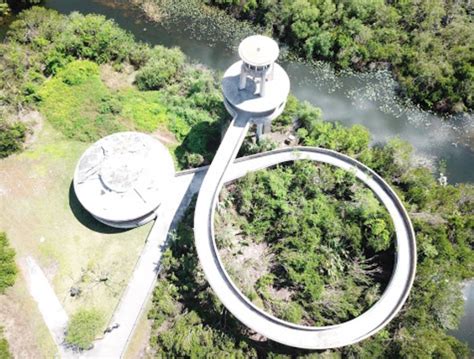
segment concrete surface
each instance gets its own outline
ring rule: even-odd
[[[244,118],[232,122],[225,139],[226,146],[221,145],[211,166],[177,173],[174,183],[174,190],[170,191],[166,206],[160,207],[157,220],[148,237],[147,241],[130,280],[110,323],[119,323],[120,327],[95,342],[93,350],[80,354],[66,351],[60,346],[67,323],[67,316],[44,275],[33,259],[29,259],[28,273],[27,277],[31,294],[37,302],[46,323],[61,351],[62,357],[120,358],[124,353],[146,303],[154,287],[161,257],[170,231],[176,226],[195,194],[200,192],[195,214],[195,232],[204,230],[207,235],[212,234],[212,238],[196,234],[197,248],[207,279],[211,270],[210,284],[222,301],[236,317],[251,328],[275,340],[291,345],[309,348],[321,348],[327,345],[347,345],[349,340],[357,341],[380,330],[398,311],[406,299],[414,276],[416,259],[414,236],[407,215],[396,196],[380,177],[356,161],[333,151],[307,147],[287,148],[236,159],[231,165],[229,158],[234,158],[248,128],[249,118]],[[396,218],[398,256],[395,266],[397,270],[379,303],[362,316],[344,324],[350,325],[345,329],[338,326],[318,328],[306,328],[282,321],[269,315],[254,307],[235,287],[228,277],[218,257],[213,238],[212,218],[218,193],[223,184],[241,177],[250,172],[276,165],[281,162],[308,159],[332,164],[356,173],[357,177],[365,181],[386,204],[390,214]],[[281,331],[283,338],[271,333]],[[207,181],[201,189],[201,185],[205,176]],[[298,333],[288,335],[288,331]],[[208,170],[211,176],[206,176]]]
[[[45,323],[51,334],[54,341],[58,347],[61,356],[64,356],[64,352],[61,345],[63,343],[65,330],[68,321],[68,317],[44,273],[40,267],[32,257],[28,257],[23,261],[21,263],[21,268],[27,283],[28,289],[31,295],[36,302]]]
[[[109,333],[105,334],[104,338],[96,341],[92,350],[83,353],[83,357],[92,358],[120,358],[124,353],[146,303],[154,288],[159,268],[161,257],[166,248],[166,244],[170,233],[177,225],[193,197],[199,189],[204,173],[200,172],[191,172],[186,175],[177,175],[173,181],[173,188],[169,190],[167,195],[162,204],[157,211],[157,219],[149,234],[144,248],[137,263],[133,273],[110,322],[110,325],[117,323],[121,326]]]
[[[74,174],[74,189],[78,199],[84,207],[97,219],[109,225],[119,227],[132,227],[154,218],[150,216],[162,201],[162,197],[168,189],[175,172],[173,160],[165,146],[152,137],[142,133],[134,132],[120,132],[103,138],[95,143],[84,152],[79,161]]]
[[[250,65],[257,66],[262,66],[270,64],[276,61],[279,55],[279,48],[277,42],[271,38],[266,36],[258,35],[252,35],[244,39],[239,45],[238,52],[241,59]]]
[[[275,63],[274,70],[273,79],[266,82],[265,96],[261,98],[256,82],[248,78],[246,84],[246,90],[239,90],[239,86],[242,61],[238,61],[229,67],[225,73],[222,82],[222,87],[223,93],[228,103],[240,111],[250,114],[255,117],[260,117],[269,115],[281,106],[284,106],[290,89],[290,82],[288,76],[282,67]]]
[[[196,205],[194,221],[195,242],[201,264],[209,283],[216,294],[229,311],[244,324],[259,333],[277,342],[294,347],[310,349],[321,349],[334,348],[356,343],[372,335],[383,328],[398,312],[406,300],[414,279],[416,267],[416,242],[411,222],[401,202],[394,192],[381,177],[361,163],[349,157],[333,151],[318,148],[306,147],[289,148],[259,154],[231,165],[233,162],[248,129],[249,119],[237,116],[231,124],[203,181]],[[396,247],[397,253],[392,277],[383,295],[371,308],[358,317],[341,324],[323,327],[309,327],[297,325],[284,321],[266,313],[251,303],[232,282],[219,258],[214,236],[214,212],[220,191],[224,183],[244,175],[250,171],[268,167],[282,162],[305,159],[327,163],[352,172],[372,190],[387,209],[393,221],[396,234]]]

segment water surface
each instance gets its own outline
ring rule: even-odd
[[[299,99],[309,101],[323,110],[324,119],[331,121],[340,121],[345,124],[362,124],[371,130],[374,142],[383,142],[392,137],[397,136],[411,143],[422,157],[430,159],[435,162],[441,159],[446,161],[448,181],[452,183],[474,182],[474,152],[465,145],[467,131],[474,131],[474,121],[472,116],[467,115],[444,119],[440,116],[421,110],[412,104],[402,103],[395,93],[396,83],[387,71],[360,73],[346,72],[336,75],[330,65],[322,63],[311,65],[299,62],[283,61],[282,65],[287,71],[291,81],[292,91]],[[141,11],[124,2],[116,1],[72,0],[45,0],[44,6],[66,14],[76,10],[82,13],[97,13],[113,19],[122,27],[134,34],[137,39],[153,44],[180,47],[190,60],[204,64],[213,69],[223,71],[238,59],[236,49],[238,44],[244,33],[239,29],[235,29],[236,36],[229,36],[229,32],[222,32],[218,26],[184,17],[171,20],[165,24],[158,24],[147,21]],[[453,333],[456,337],[469,343],[470,347],[474,349],[474,281],[464,291],[466,299],[465,313],[459,329]],[[0,38],[4,37],[6,24],[0,27]]]

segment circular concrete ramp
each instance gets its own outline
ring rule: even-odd
[[[336,152],[320,148],[306,147],[289,148],[262,153],[248,158],[244,163],[233,164],[235,158],[249,127],[250,119],[237,116],[232,122],[218,150],[202,184],[196,204],[194,222],[195,242],[200,261],[207,279],[213,290],[229,311],[244,324],[259,333],[277,342],[295,347],[309,349],[325,349],[339,347],[356,343],[376,333],[389,323],[402,307],[407,298],[414,279],[416,267],[416,247],[414,231],[408,216],[399,198],[386,182],[374,172],[356,160]],[[282,163],[295,160],[306,159],[329,164],[352,172],[372,190],[387,209],[393,221],[396,234],[396,257],[391,279],[381,298],[368,310],[361,315],[349,321],[336,325],[321,327],[310,327],[298,325],[278,319],[255,306],[234,284],[227,273],[219,257],[214,235],[214,214],[220,191],[225,182],[235,179],[249,172]]]

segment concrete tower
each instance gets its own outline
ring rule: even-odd
[[[272,120],[281,114],[285,106],[290,87],[290,82],[288,76],[281,66],[276,63],[279,53],[278,44],[271,38],[260,35],[254,35],[244,39],[239,46],[239,55],[241,59],[229,67],[225,73],[222,83],[226,109],[234,116],[244,113],[251,116],[252,120],[257,126],[257,140],[261,138],[264,133],[270,132]]]
[[[273,80],[274,68],[274,64],[279,54],[279,48],[277,44],[273,39],[259,35],[255,35],[246,38],[240,43],[238,52],[242,61],[239,88],[239,90],[244,90],[246,87],[247,78],[249,77],[254,81],[259,84],[259,88],[258,92],[260,96],[265,97],[266,82]]]

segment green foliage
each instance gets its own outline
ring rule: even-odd
[[[175,154],[181,168],[209,163],[219,143],[221,126],[229,117],[224,107],[218,81],[215,74],[201,66],[186,64],[184,54],[178,49],[167,49],[161,46],[150,47],[145,44],[135,42],[131,36],[122,30],[112,21],[96,15],[83,16],[77,13],[65,16],[43,8],[33,8],[21,13],[9,30],[6,43],[0,45],[0,87],[9,91],[0,90],[0,103],[10,107],[33,106],[38,103],[41,111],[54,127],[70,138],[82,141],[93,141],[117,131],[130,130],[152,132],[158,129],[168,130],[176,137]],[[145,91],[133,89],[112,91],[100,80],[98,64],[110,62],[120,65],[128,61],[139,69],[136,79],[137,86]]]
[[[246,220],[239,223],[238,233],[246,232],[256,241],[270,241],[278,258],[273,276],[262,275],[255,290],[246,290],[249,299],[281,318],[289,321],[308,323],[308,313],[312,313],[314,322],[323,323],[335,318],[339,321],[352,317],[375,302],[383,289],[383,282],[390,278],[387,270],[380,272],[380,264],[391,262],[392,249],[385,236],[393,231],[385,210],[369,189],[353,186],[354,176],[339,170],[334,171],[322,166],[309,166],[302,161],[296,164],[301,167],[296,177],[291,166],[285,166],[266,174],[259,173],[248,176],[238,190],[232,190],[230,198],[223,198],[224,203],[234,200]],[[405,307],[383,331],[357,344],[320,354],[331,356],[373,358],[423,356],[469,357],[467,346],[447,334],[444,330],[456,327],[463,309],[461,281],[474,277],[474,254],[472,250],[474,225],[473,208],[474,189],[471,185],[439,186],[427,169],[416,167],[411,157],[413,148],[399,139],[371,148],[367,131],[359,126],[354,130],[335,124],[321,126],[321,112],[307,104],[296,102],[285,110],[285,125],[294,122],[299,126],[300,142],[328,146],[353,155],[382,175],[392,186],[404,202],[415,226],[418,252],[417,274],[414,285]],[[181,343],[184,337],[184,325],[174,330],[177,320],[194,324],[199,316],[198,329],[186,343],[197,343],[196,335],[214,339],[222,334],[239,347],[243,340],[249,346],[243,351],[245,356],[278,357],[285,355],[315,356],[319,354],[290,350],[271,342],[248,342],[248,331],[226,311],[207,286],[193,246],[192,208],[190,208],[165,256],[150,315],[155,324],[151,342],[163,357],[170,351],[175,356],[192,356],[201,350],[180,344],[173,348],[172,342]],[[287,301],[272,297],[273,289],[285,286],[300,294]],[[233,349],[226,353],[212,353],[216,356],[240,356]],[[291,286],[295,280],[307,287],[306,291]],[[310,261],[318,264],[316,272],[306,264]],[[160,339],[164,332],[167,339],[166,350]],[[377,252],[375,262],[360,260],[370,258]],[[281,262],[293,271],[283,272]],[[323,301],[325,293],[333,295],[330,300]],[[318,295],[320,299],[313,301],[306,299]],[[184,319],[188,314],[192,316],[188,322]],[[289,279],[281,284],[280,277]]]
[[[0,3],[0,20],[1,22],[2,18],[10,14],[10,9],[6,0],[1,0]]]
[[[326,122],[321,120],[321,114],[319,109],[315,108],[308,103],[304,102],[295,111],[298,115],[294,115],[298,120],[300,126],[297,132],[301,143],[305,145],[312,146],[322,147],[346,153],[356,157],[366,150],[370,142],[370,134],[366,128],[360,125],[355,125],[349,128],[344,126],[339,123]]]
[[[312,162],[299,161],[290,166],[283,166],[251,174],[236,182],[231,200],[236,210],[245,220],[235,220],[235,225],[242,222],[241,231],[252,241],[264,241],[268,244],[274,259],[271,273],[257,279],[256,291],[264,301],[264,306],[278,314],[283,312],[285,318],[298,319],[316,325],[333,324],[359,314],[368,307],[379,294],[379,288],[368,297],[368,293],[373,286],[375,269],[384,267],[372,258],[373,254],[387,250],[392,242],[393,230],[388,213],[371,192],[359,184],[350,173],[324,166],[315,166]],[[267,291],[268,286],[288,289],[292,294],[292,301],[288,306],[270,297]]]
[[[16,277],[17,272],[17,268],[15,262],[15,253],[14,249],[9,246],[8,238],[4,232],[0,232],[0,294],[4,294],[6,289],[7,288],[14,285]]]
[[[103,16],[99,15],[89,15],[85,16],[78,13],[72,13],[69,17],[64,33],[60,37],[57,45],[64,53],[76,58],[89,59],[98,63],[105,63],[115,61],[118,63],[128,60],[131,51],[135,44],[133,37],[128,33],[116,25],[113,20],[107,19]]]
[[[99,70],[97,64],[84,60],[76,61],[69,64],[57,75],[57,79],[62,81],[67,85],[71,86],[75,86],[80,85],[92,78],[97,78],[99,75]]]
[[[9,345],[6,339],[6,338],[3,337],[3,329],[4,328],[0,327],[0,358],[3,359],[9,359],[13,358],[12,354],[11,354],[9,349]]]
[[[115,109],[116,113],[120,114],[124,117],[133,121],[137,130],[145,132],[153,132],[161,125],[165,126],[169,125],[166,106],[164,104],[162,95],[156,91],[140,92],[133,89],[122,92],[116,98],[112,97],[111,101],[108,102],[107,106]]]
[[[60,70],[55,77],[46,82],[38,91],[41,111],[52,124],[67,137],[84,141],[94,141],[104,136],[127,128],[123,122],[117,121],[111,113],[104,113],[104,104],[110,96],[110,92],[99,78],[98,65],[87,60],[79,60],[70,63]]]
[[[225,319],[221,320],[223,309],[217,298],[213,295],[205,280],[201,269],[198,264],[197,254],[195,250],[192,223],[194,204],[186,213],[162,258],[160,276],[153,294],[152,307],[148,314],[149,318],[153,321],[151,339],[151,344],[155,351],[157,356],[202,358],[207,357],[230,357],[235,358],[256,357],[256,350],[250,347],[242,332],[246,329],[228,313],[224,312]]]
[[[151,57],[145,65],[140,70],[137,74],[136,79],[137,85],[140,90],[157,90],[168,84],[173,80],[184,64],[184,54],[178,49],[167,49],[161,46],[155,46],[151,53]]]
[[[470,5],[465,2],[450,3],[442,0],[405,1],[401,2],[385,2],[381,0],[359,0],[355,1],[337,0],[257,1],[204,0],[205,3],[219,6],[238,18],[250,20],[273,32],[274,36],[289,44],[295,51],[309,59],[318,59],[329,60],[341,68],[351,67],[361,69],[389,62],[401,86],[401,92],[412,98],[426,108],[444,112],[454,112],[465,111],[473,108],[474,79],[472,42],[474,43]]]
[[[219,356],[221,357],[228,356],[239,358],[246,357],[244,349],[246,345],[242,343],[243,348],[240,348],[223,333],[212,329],[211,327],[203,325],[202,321],[196,313],[191,311],[177,318],[171,329],[161,334],[158,341],[160,345],[157,353],[166,353],[166,356],[173,357],[188,357],[203,358]]]
[[[0,120],[0,158],[4,158],[8,156],[13,153],[20,151],[23,147],[23,142],[26,137],[27,127],[22,123],[18,122],[13,124],[9,124]]]
[[[0,101],[13,106],[28,104],[37,100],[36,91],[44,81],[46,77],[57,72],[67,64],[76,59],[88,59],[99,64],[112,62],[117,64],[121,64],[127,61],[138,67],[144,64],[150,49],[145,45],[135,42],[132,36],[117,26],[113,21],[99,15],[82,15],[75,12],[68,16],[61,15],[54,11],[39,7],[34,7],[20,13],[17,19],[11,25],[7,34],[7,42],[0,44],[0,88],[8,88],[8,91],[0,92]]]
[[[94,339],[100,332],[104,324],[104,319],[101,313],[93,309],[81,309],[74,314],[70,319],[66,333],[65,342],[72,347],[76,349],[83,350],[90,348]]]

